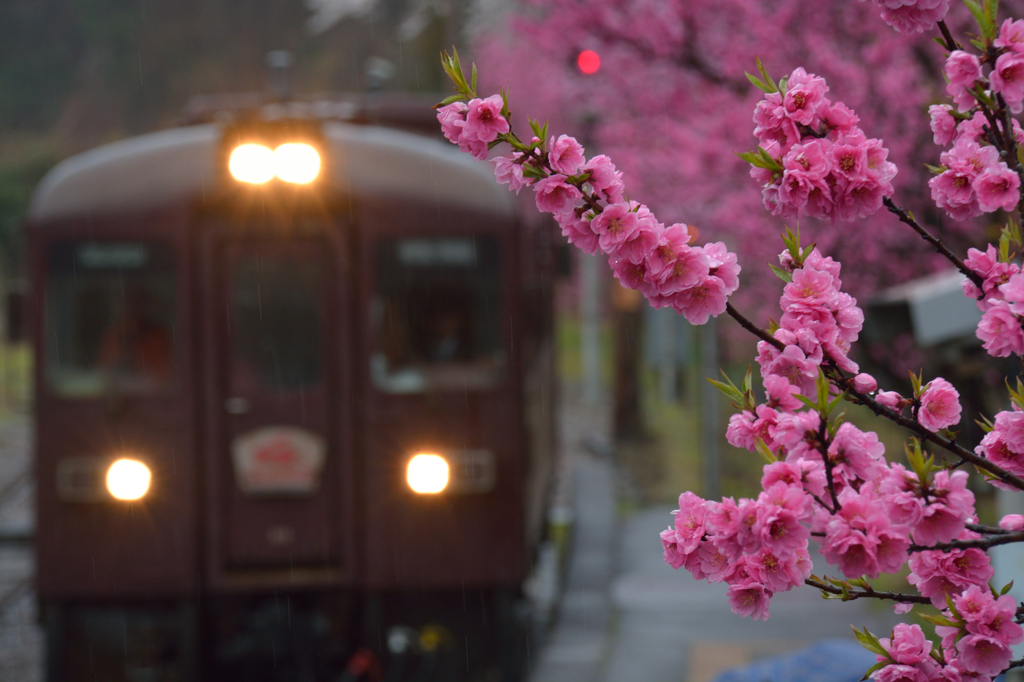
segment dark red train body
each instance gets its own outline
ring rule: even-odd
[[[542,533],[553,451],[553,398],[550,294],[551,247],[546,226],[522,220],[509,193],[495,184],[489,168],[432,139],[375,126],[282,119],[253,126],[196,125],[118,142],[65,161],[47,176],[36,193],[28,222],[37,367],[36,425],[38,498],[37,587],[48,636],[48,680],[306,680],[373,679],[376,665],[387,666],[388,633],[431,625],[426,647],[448,652],[446,679],[513,679],[519,600]],[[227,150],[254,135],[309,140],[323,158],[320,178],[308,185],[238,183],[227,171]],[[153,472],[149,491],[136,502],[113,499],[103,479],[111,462],[123,456],[142,462]],[[416,494],[405,479],[408,460],[423,451],[442,455],[451,468],[451,483],[439,494]]]

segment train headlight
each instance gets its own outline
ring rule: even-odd
[[[411,489],[415,492],[423,494],[438,493],[442,491],[447,487],[449,480],[449,466],[447,461],[439,455],[422,453],[416,455],[409,461],[406,474],[407,481]]]
[[[274,168],[277,177],[283,181],[296,184],[307,184],[315,180],[319,173],[321,164],[320,155],[314,147],[305,143],[286,143],[277,147],[273,152]]]
[[[263,184],[270,180],[275,174],[275,153],[262,144],[247,143],[238,146],[231,152],[228,165],[231,174],[237,181],[253,184]]]
[[[137,460],[124,458],[117,460],[109,467],[106,477],[107,489],[114,498],[121,500],[137,500],[145,496],[149,489],[152,476],[149,467]]]

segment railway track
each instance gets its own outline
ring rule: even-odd
[[[25,415],[4,415],[0,420],[0,681],[41,682],[43,673],[44,638],[39,624],[33,583],[35,563],[32,548],[34,529],[34,505],[35,483],[32,474],[32,457],[30,420]]]

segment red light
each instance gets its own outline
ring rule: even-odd
[[[578,54],[577,64],[580,70],[585,74],[591,74],[595,73],[599,70],[601,61],[599,56],[596,52],[589,50],[584,50]]]

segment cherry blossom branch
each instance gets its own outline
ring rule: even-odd
[[[914,420],[909,419],[893,409],[879,403],[870,396],[856,390],[851,379],[833,364],[829,363],[824,368],[829,379],[857,404],[865,405],[877,416],[881,416],[915,433],[924,441],[930,442],[973,464],[977,468],[985,470],[1003,482],[1024,492],[1024,480],[958,444],[953,440],[930,431]]]
[[[907,211],[896,205],[890,198],[884,197],[882,201],[889,211],[898,217],[900,221],[908,225],[940,253],[954,264],[960,272],[970,279],[982,291],[984,280],[972,270],[955,254],[939,240],[918,223]]]
[[[868,598],[925,604],[931,604],[930,598],[914,595],[885,591],[876,591],[869,587],[863,590],[849,589],[844,589],[825,583],[808,578],[803,583],[807,585],[832,594],[843,596],[843,601],[851,601],[862,598]]]
[[[909,552],[934,551],[948,552],[955,549],[979,548],[984,549],[995,546],[1019,542],[1024,542],[1024,531],[1019,531],[990,536],[986,538],[980,538],[964,540],[956,540],[946,543],[942,543],[932,546],[910,545]]]

